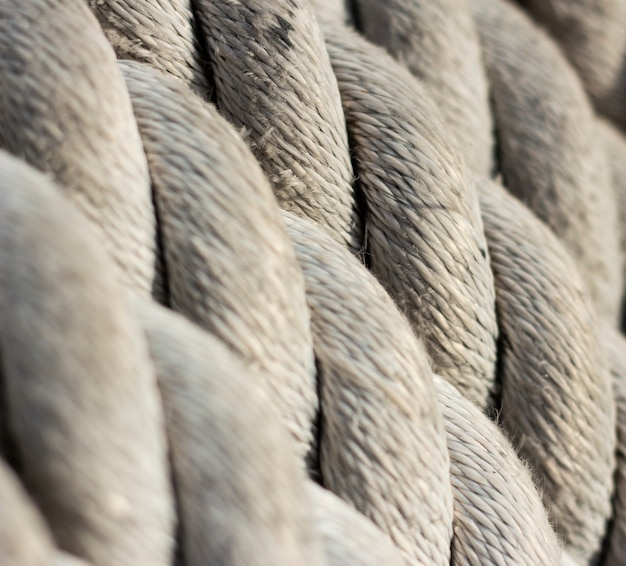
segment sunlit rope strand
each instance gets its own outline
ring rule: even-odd
[[[196,0],[198,17],[202,34],[205,39],[215,80],[217,102],[221,112],[235,125],[244,129],[248,141],[271,182],[280,205],[287,210],[318,222],[332,233],[336,239],[356,251],[362,247],[362,226],[352,182],[354,175],[351,164],[344,118],[337,86],[314,13],[307,0],[238,0],[227,2]]]
[[[489,407],[494,380],[497,329],[495,319],[493,282],[474,184],[460,156],[455,152],[436,107],[421,84],[403,67],[378,48],[348,29],[326,26],[324,30],[333,67],[339,83],[361,188],[367,202],[367,256],[373,271],[408,317],[418,335],[423,338],[435,370],[461,390],[468,398],[483,407]]]
[[[197,97],[180,82],[163,76],[149,66],[121,61],[130,92],[150,166],[158,209],[172,306],[215,334],[246,359],[264,371],[275,401],[303,456],[308,452],[314,441],[312,429],[318,403],[314,378],[315,370],[303,280],[269,185],[259,165],[232,126],[214,108]]]

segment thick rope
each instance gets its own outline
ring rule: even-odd
[[[617,469],[615,475],[615,492],[614,497],[612,523],[609,533],[609,540],[608,551],[604,560],[604,566],[617,566],[622,563],[626,554],[626,339],[612,328],[605,328],[603,334],[603,344],[606,350],[612,381],[616,407],[617,429]]]
[[[214,563],[226,566],[321,565],[321,549],[316,539],[302,469],[294,455],[291,444],[263,386],[263,378],[252,373],[221,343],[185,319],[155,305],[138,304],[139,314],[149,341],[150,351],[155,364],[166,411],[175,485],[182,523],[183,552],[188,566]]]
[[[623,0],[518,0],[524,7],[531,12],[538,22],[545,26],[561,46],[563,52],[576,69],[598,110],[622,126],[626,128],[626,105],[624,99],[626,84],[626,4]]]
[[[619,19],[622,4],[519,1],[552,35],[542,32],[508,0],[468,0],[444,0],[428,4],[420,0],[278,0],[88,0],[4,0],[0,13],[0,148],[0,174],[0,563],[90,566],[230,564],[248,566],[387,564],[621,564],[625,551],[624,338],[616,329],[626,269],[619,242],[626,229],[617,204],[625,193],[624,146],[616,106],[602,108],[619,53],[605,53],[608,37],[620,53],[616,27],[598,27],[609,18]],[[530,211],[495,182],[471,175],[499,173],[508,190],[528,203]],[[612,123],[597,121],[585,89]],[[605,66],[594,76],[584,69],[593,56]],[[150,292],[179,315],[150,301]],[[127,300],[125,286],[140,294]],[[570,41],[582,29],[580,46]]]
[[[258,380],[218,341],[183,319],[153,304],[136,303],[153,355],[166,408],[176,487],[182,516],[183,554],[188,565],[205,564],[207,559],[226,565],[323,564],[323,551],[329,566],[368,565],[404,566],[400,553],[383,534],[363,516],[329,492],[305,480],[287,441],[286,433]],[[242,388],[247,391],[246,398],[241,398]],[[233,446],[233,434],[239,443]]]
[[[500,362],[502,385],[501,424],[531,466],[556,530],[573,549],[588,559],[599,551],[610,509],[615,442],[615,423],[610,379],[600,345],[594,320],[581,282],[569,256],[551,232],[521,204],[493,182],[485,181],[480,185],[481,205],[494,273],[500,330]]]
[[[579,80],[554,44],[520,11],[506,0],[470,0],[483,48],[494,105],[495,122],[499,144],[500,166],[507,188],[529,205],[535,214],[552,228],[574,257],[588,285],[599,313],[610,321],[617,322],[622,287],[616,210],[607,163],[599,141],[590,103],[585,96]]]
[[[437,412],[436,397],[425,352],[385,291],[358,261],[313,225],[285,213],[286,224],[305,277],[316,356],[318,360],[321,402],[324,408],[321,424],[321,467],[324,484],[368,517],[390,536],[403,552],[409,564],[448,564],[452,530],[452,499],[449,481],[449,464],[442,423]]]
[[[362,232],[352,182],[353,176],[343,115],[337,86],[313,11],[306,0],[255,0],[220,2],[197,0],[199,21],[207,42],[216,84],[218,108],[237,126],[245,128],[249,142],[273,186],[279,202],[283,208],[318,222],[333,233],[337,240],[357,251],[361,246]]]
[[[323,489],[311,481],[308,486],[313,504],[313,510],[317,527],[317,531],[324,545],[329,566],[352,566],[356,564],[363,566],[407,566],[399,550],[392,544],[391,540],[362,515],[355,511],[353,507],[349,505],[329,491]]]
[[[600,140],[605,150],[609,164],[612,182],[619,219],[619,233],[621,245],[621,263],[623,270],[623,282],[625,286],[622,290],[622,327],[624,327],[625,319],[623,310],[625,305],[624,300],[626,297],[626,139],[622,133],[608,121],[599,120],[600,136]]]
[[[488,89],[486,75],[482,62],[480,47],[473,20],[466,0],[388,0],[384,2],[377,0],[357,0],[356,4],[365,37],[384,47],[422,81],[429,95],[438,106],[450,137],[456,141],[460,152],[469,166],[478,174],[489,175],[493,170],[494,146],[491,114],[488,102]]]
[[[447,382],[436,377],[439,405],[444,419],[451,462],[451,481],[454,497],[454,533],[451,564],[460,565],[483,564],[529,564],[556,565],[560,563],[560,549],[529,472],[515,456],[512,447],[496,426]]]
[[[408,317],[419,335],[423,336],[435,370],[459,388],[468,398],[482,406],[488,406],[494,377],[496,327],[493,284],[474,186],[467,175],[462,161],[449,144],[436,108],[421,85],[402,67],[384,53],[349,30],[329,27],[325,29],[328,48],[341,92],[361,186],[367,202],[367,252],[372,269]]]
[[[128,59],[149,64],[159,70],[176,76],[203,97],[210,97],[211,88],[206,66],[195,31],[195,25],[191,0],[111,0],[88,0],[88,4],[100,22],[108,40],[114,48],[119,59]]]
[[[61,198],[58,189],[39,173],[4,152],[0,154],[0,178],[5,179],[0,194],[0,297],[3,375],[10,429],[18,447],[18,465],[26,484],[47,519],[60,547],[94,561],[99,566],[134,564],[168,564],[172,545],[172,502],[166,471],[164,435],[161,406],[146,345],[136,321],[127,312],[113,266],[86,219]]]
[[[120,268],[122,277],[129,287],[149,293],[153,285],[155,266],[155,224],[146,163],[124,82],[115,63],[115,56],[93,16],[82,0],[6,0],[0,5],[0,146],[39,169],[51,173],[72,200],[99,229],[101,240]]]
[[[264,371],[277,403],[304,457],[313,443],[312,426],[317,410],[313,352],[302,278],[270,188],[257,162],[229,123],[217,114],[214,108],[193,95],[182,83],[165,77],[144,64],[120,62],[128,85],[150,166],[161,223],[163,245],[172,306],[215,334],[236,351]]]

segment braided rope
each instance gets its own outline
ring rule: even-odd
[[[623,62],[626,58],[624,2],[465,0],[313,0],[0,0],[0,565],[189,566],[212,563],[236,566],[479,564],[622,564],[626,553],[626,342],[618,328],[626,271],[626,142],[624,138]]]

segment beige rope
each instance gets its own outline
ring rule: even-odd
[[[276,402],[299,446],[298,450],[304,456],[313,442],[312,425],[317,409],[313,354],[303,282],[271,191],[256,161],[229,124],[214,109],[197,98],[180,83],[161,75],[146,65],[125,62],[120,64],[126,77],[149,161],[160,217],[172,306],[218,336],[232,348],[265,372]]]
[[[138,304],[138,311],[149,341],[151,354],[156,367],[167,416],[176,490],[182,523],[183,552],[188,566],[212,563],[237,566],[256,565],[321,565],[321,545],[317,544],[303,474],[279,419],[263,386],[263,377],[250,372],[225,346],[180,316],[150,304]]]
[[[449,478],[449,460],[444,439],[443,426],[437,411],[435,392],[425,352],[413,335],[409,326],[379,283],[346,251],[313,225],[285,212],[284,218],[305,277],[316,356],[318,361],[321,403],[323,407],[321,426],[321,470],[324,484],[367,516],[387,534],[403,552],[409,564],[448,564],[452,519],[452,500]]]
[[[381,51],[347,29],[328,27],[325,31],[328,48],[341,91],[361,186],[367,201],[367,249],[372,269],[408,317],[418,334],[423,336],[435,370],[459,388],[468,398],[482,406],[488,406],[494,375],[496,329],[493,285],[474,185],[467,175],[461,158],[452,150],[436,108],[420,84],[402,67]]]
[[[17,446],[20,469],[24,481],[48,521],[58,545],[101,566],[134,564],[167,565],[172,547],[172,502],[167,478],[162,412],[147,348],[136,322],[127,312],[113,266],[85,218],[62,199],[57,188],[36,171],[5,153],[0,151],[0,177],[4,180],[0,196],[0,310],[2,314],[1,340],[4,384],[10,429]]]
[[[600,550],[606,521],[609,517],[615,442],[615,422],[610,380],[600,346],[597,331],[584,290],[570,258],[551,232],[522,205],[494,183],[486,181],[480,184],[481,205],[495,279],[500,331],[500,365],[502,373],[502,408],[500,422],[531,466],[556,530],[570,547],[588,559]]]
[[[499,142],[500,165],[507,188],[529,205],[535,214],[552,228],[574,257],[588,285],[599,313],[608,320],[617,321],[622,288],[616,206],[610,184],[610,174],[599,141],[591,107],[576,76],[556,47],[524,14],[506,0],[470,0],[481,40],[493,97],[496,129]]]
[[[529,564],[560,565],[560,549],[528,470],[515,456],[513,449],[501,432],[470,402],[444,380],[436,378],[440,409],[444,419],[451,462],[451,480],[454,496],[454,537],[452,543],[452,564]]]
[[[561,46],[563,52],[577,70],[595,104],[600,112],[606,115],[622,126],[626,128],[626,105],[624,101],[624,89],[626,89],[626,2],[622,0],[519,0],[542,25],[546,27]]]
[[[617,129],[624,102],[608,85],[619,85],[621,0],[521,1],[517,8],[508,0],[388,0],[88,0],[0,1],[0,193],[0,563],[69,566],[230,564],[247,566],[453,564],[621,564],[624,553],[624,338],[616,329],[626,270],[619,239],[626,231],[618,204],[625,193],[624,139]],[[609,121],[598,121],[585,89]],[[494,173],[530,210],[487,175]],[[524,8],[553,35],[540,31]],[[149,293],[179,314],[151,302]]]
[[[317,484],[310,482],[308,486],[313,504],[313,510],[317,526],[317,530],[325,546],[327,560],[330,566],[352,566],[356,564],[363,566],[407,566],[401,554],[393,545],[391,540],[362,515],[358,513],[350,506],[329,491],[320,488]]]
[[[197,1],[199,21],[207,42],[215,78],[218,107],[237,126],[245,128],[249,142],[273,186],[279,202],[283,208],[318,222],[333,233],[336,239],[356,250],[361,246],[361,228],[352,184],[353,176],[343,115],[336,83],[313,11],[306,0],[237,0],[230,2]]]
[[[621,263],[623,270],[623,281],[626,286],[626,139],[622,133],[608,122],[604,120],[599,120],[600,138],[606,152],[611,172],[611,178],[616,200],[616,207],[618,211],[619,221],[619,232],[621,244]],[[622,308],[624,308],[624,302],[626,287],[622,291]],[[624,316],[622,313],[622,326],[624,326]]]
[[[129,59],[149,64],[161,71],[174,75],[196,91],[201,96],[210,97],[211,86],[207,77],[207,66],[204,61],[195,30],[195,23],[190,0],[88,0],[88,4],[98,19],[109,41],[115,49],[119,59]]]
[[[357,0],[359,21],[367,38],[384,47],[422,81],[429,95],[437,105],[444,120],[449,137],[456,140],[460,154],[464,156],[466,163],[476,172],[483,175],[491,174],[493,167],[493,124],[488,102],[488,86],[477,35],[469,8],[466,0],[390,0],[383,2],[376,0]]]
[[[70,198],[99,229],[101,240],[120,268],[122,278],[128,286],[146,293],[150,291],[154,280],[155,259],[154,216],[150,195],[148,173],[129,99],[112,51],[95,19],[81,0],[5,0],[0,5],[0,104],[0,146],[25,160],[38,169],[51,173]]]
[[[605,566],[616,566],[623,563],[626,552],[626,339],[612,328],[605,328],[603,334],[603,344],[606,349],[611,376],[616,406],[617,428],[617,469],[615,475],[615,482],[614,507],[611,527],[609,531],[609,541],[608,550],[604,562]]]

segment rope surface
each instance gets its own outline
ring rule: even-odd
[[[626,344],[621,329],[626,268],[626,105],[622,90],[626,35],[625,0],[518,0],[277,0],[0,0],[0,563],[21,566],[187,566],[508,565],[618,565],[626,553]]]

